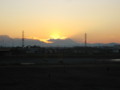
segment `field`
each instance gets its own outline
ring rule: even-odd
[[[86,64],[68,65],[6,65],[0,66],[0,70],[1,74],[0,81],[0,90],[120,90],[120,64],[118,63],[101,63],[97,64]]]

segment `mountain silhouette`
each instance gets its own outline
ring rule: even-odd
[[[0,46],[6,46],[10,47],[13,46],[15,47],[20,46],[18,47],[22,46],[22,40],[19,38],[12,38],[6,35],[0,35]],[[29,39],[25,39],[25,46],[31,45],[30,46],[36,45],[39,46],[43,44],[44,44],[44,42],[37,40]]]
[[[69,38],[65,39],[49,39],[48,41],[52,43],[46,43],[42,41],[38,40],[30,39],[25,39],[25,46],[35,46],[50,47],[69,47],[80,46],[84,46],[84,43],[78,43],[73,40]],[[11,47],[15,47],[20,46],[18,47],[22,46],[22,40],[19,38],[12,38],[7,35],[0,35],[0,46],[3,47],[1,46]],[[89,44],[89,43],[86,45],[91,46],[111,46],[120,45],[117,43],[110,43],[106,44],[100,43]]]
[[[68,39],[53,39],[47,40],[53,43],[48,44],[51,46],[55,46],[68,47],[79,46],[81,44],[74,41],[72,39],[66,38]]]

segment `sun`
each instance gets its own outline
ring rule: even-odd
[[[67,37],[62,36],[58,33],[52,33],[50,36],[51,39],[65,39]]]
[[[64,36],[59,32],[53,32],[55,33],[51,33],[49,37],[48,35],[48,38],[44,38],[36,37],[27,37],[30,39],[42,41],[46,43],[52,43],[52,42],[48,40],[53,39],[62,39],[62,40],[67,38]]]

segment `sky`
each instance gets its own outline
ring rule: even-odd
[[[25,34],[25,38],[38,39],[44,41],[51,39],[62,39],[69,38],[77,42],[84,42],[84,34],[87,33],[88,41],[90,43],[109,43],[113,42],[120,43],[120,0],[0,0],[0,35],[8,35],[13,38],[21,38],[21,34],[24,29]]]

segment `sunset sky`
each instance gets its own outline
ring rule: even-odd
[[[88,37],[88,42],[91,43],[106,43],[115,42],[120,43],[120,0],[0,0],[0,35],[8,35],[13,38],[21,38],[21,34],[24,29],[25,33],[25,37],[28,38],[34,39],[45,40],[52,38],[53,39],[59,39],[70,38],[78,42],[83,42],[84,40],[84,33],[87,33]]]

